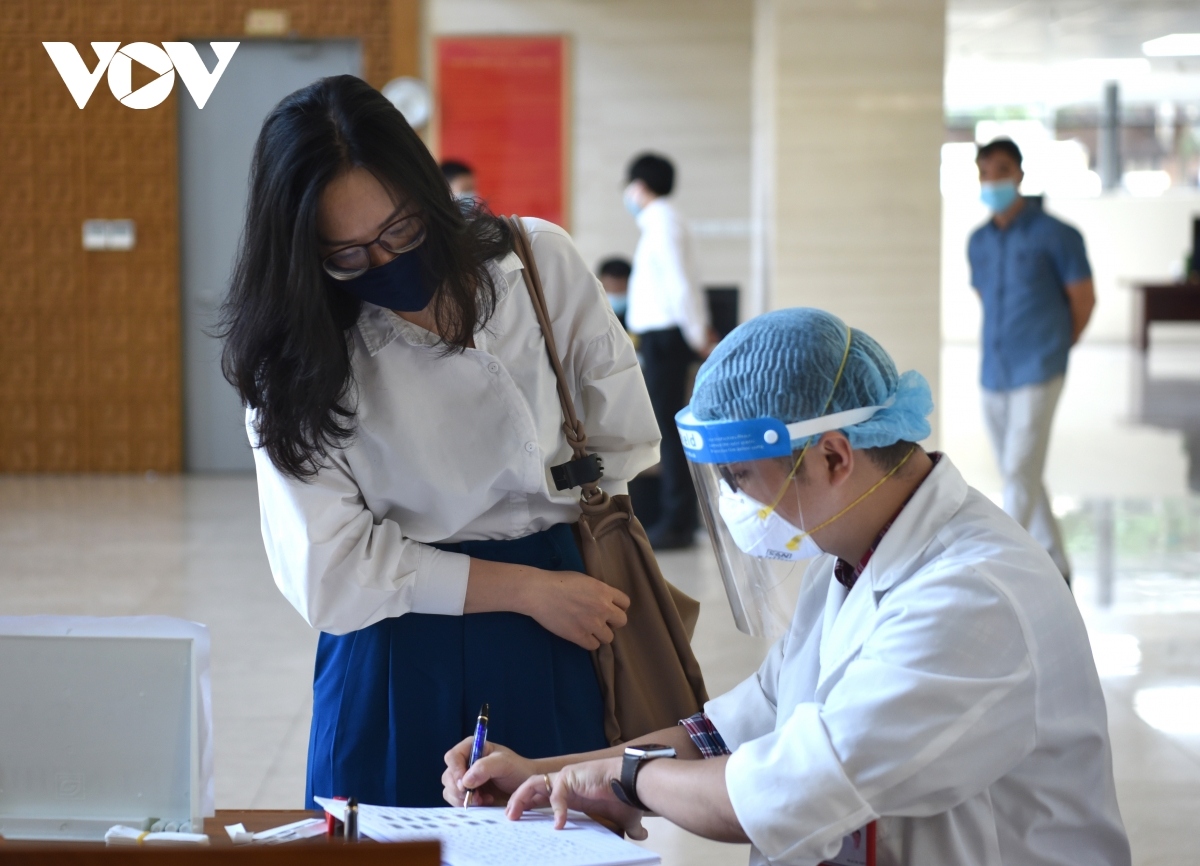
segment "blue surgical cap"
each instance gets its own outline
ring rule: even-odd
[[[690,409],[699,421],[719,421],[771,417],[790,424],[838,412],[872,406],[885,406],[866,421],[843,429],[853,449],[885,447],[900,441],[919,442],[932,433],[927,418],[934,408],[928,381],[916,370],[899,375],[892,359],[874,339],[858,329],[851,329],[851,344],[841,380],[836,379],[845,351],[848,327],[836,316],[815,308],[789,308],[761,315],[739,326],[718,344],[697,375]]]

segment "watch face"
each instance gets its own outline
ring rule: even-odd
[[[640,744],[636,746],[627,746],[625,750],[625,755],[632,757],[647,759],[670,757],[675,757],[676,753],[673,747],[657,744]]]

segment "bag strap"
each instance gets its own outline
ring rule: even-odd
[[[564,419],[562,428],[573,451],[573,459],[580,459],[588,456],[586,430],[583,422],[578,418],[566,377],[557,349],[540,277],[527,232],[519,217],[514,215],[506,218],[513,241],[514,251],[523,264],[523,276],[555,375],[558,394]],[[600,491],[595,481],[581,486],[581,497],[589,502]]]

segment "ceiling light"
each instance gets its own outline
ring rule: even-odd
[[[1177,33],[1144,42],[1142,48],[1145,55],[1159,57],[1186,56],[1193,56],[1200,55],[1200,33]]]

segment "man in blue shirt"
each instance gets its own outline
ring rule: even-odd
[[[1070,571],[1061,536],[1042,480],[1053,416],[1063,386],[1069,351],[1084,330],[1095,304],[1094,286],[1083,240],[1078,230],[1043,212],[1040,199],[1022,197],[1017,191],[1023,178],[1021,150],[1009,139],[998,139],[979,148],[977,156],[982,199],[994,215],[971,235],[968,248],[972,284],[983,303],[982,376],[985,418],[1004,481],[1004,508],[1048,551],[1069,584]]]

